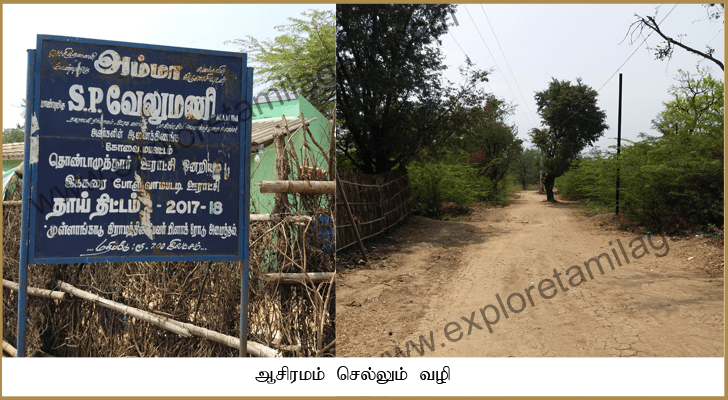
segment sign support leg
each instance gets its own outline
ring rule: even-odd
[[[36,50],[30,49],[27,56],[26,98],[25,149],[26,159],[23,164],[23,173],[21,219],[21,237],[19,253],[19,267],[18,316],[16,338],[17,357],[25,357],[26,349],[27,319],[27,304],[29,235],[30,189],[32,178],[32,166],[28,159],[30,152],[30,136],[38,132],[31,132],[32,120],[31,116],[35,113],[34,107]]]
[[[249,272],[248,265],[242,261],[238,261],[241,275],[241,299],[240,322],[240,344],[241,344],[239,357],[247,357],[248,320],[248,307],[249,277],[248,279]]]
[[[16,348],[17,350],[17,357],[25,357],[26,343],[27,308],[27,297],[28,275],[28,268],[27,261],[20,262],[19,273],[18,309],[17,334]]]

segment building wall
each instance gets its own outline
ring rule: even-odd
[[[302,111],[305,118],[318,118],[309,127],[317,142],[325,151],[329,151],[329,141],[330,133],[327,118],[306,101],[303,97],[292,100],[284,100],[283,104],[278,101],[260,104],[260,108],[263,112],[259,112],[257,104],[253,106],[253,119],[268,118],[280,118],[282,114],[291,119],[300,117]],[[260,161],[255,162],[255,155],[251,153],[251,213],[270,213],[274,205],[274,194],[268,194],[260,193],[260,187],[255,185],[263,180],[276,180],[275,163],[275,146],[271,144],[266,146],[259,155]],[[303,139],[303,129],[298,129],[289,143],[298,150],[299,160],[303,161],[304,155],[301,151]],[[316,164],[327,171],[329,166],[325,164],[325,159],[318,148],[309,143],[314,150]],[[310,159],[310,153],[305,155]]]

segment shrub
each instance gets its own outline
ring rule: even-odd
[[[448,202],[456,203],[459,207],[464,207],[477,200],[484,200],[489,196],[491,184],[488,178],[478,175],[478,171],[461,160],[467,160],[469,156],[465,151],[447,151],[445,156],[439,159],[424,155],[409,164],[408,169],[408,176],[412,192],[413,210],[419,214],[433,216],[438,214],[437,209],[438,204]]]
[[[662,228],[676,229],[675,223],[687,223],[699,226],[723,226],[724,186],[723,132],[714,131],[695,134],[670,135],[657,138],[642,135],[642,140],[624,148],[618,159],[613,152],[603,156],[584,158],[573,163],[571,170],[555,181],[560,193],[574,200],[585,200],[613,208],[615,204],[616,173],[618,165],[620,170],[620,205],[628,217],[641,223]]]

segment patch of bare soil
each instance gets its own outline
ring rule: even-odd
[[[337,261],[337,356],[423,355],[428,356],[724,356],[724,263],[722,242],[695,236],[680,238],[642,237],[641,233],[623,231],[609,215],[587,218],[569,202],[548,203],[534,191],[521,191],[508,208],[475,207],[468,222],[449,222],[413,217],[381,242],[368,246],[369,263],[360,262],[358,250],[343,256]],[[601,255],[602,275],[594,261],[590,262],[591,280],[583,264]],[[612,271],[602,254],[621,260]],[[548,278],[555,287],[539,292],[539,284]],[[579,267],[585,277],[582,281],[575,267]]]

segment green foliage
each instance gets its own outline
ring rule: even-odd
[[[628,216],[642,223],[662,227],[679,222],[703,226],[723,226],[724,138],[724,84],[701,71],[697,78],[681,70],[677,79],[679,84],[669,89],[674,98],[665,104],[665,108],[654,121],[655,127],[664,134],[659,138],[642,135],[642,140],[624,148],[618,160],[614,152],[605,154],[597,153],[574,162],[571,170],[559,178],[558,187],[560,192],[576,200],[585,200],[614,209],[616,205],[616,170],[620,169],[620,205]]]
[[[467,221],[468,215],[456,216],[451,216],[448,214],[444,214],[440,219],[444,221],[462,222]]]
[[[671,87],[669,91],[673,98],[670,102],[664,103],[665,108],[653,122],[653,128],[657,130],[664,135],[683,134],[702,134],[710,132],[720,133],[724,132],[724,87],[723,82],[716,80],[705,71],[698,70],[698,76],[693,75],[680,69],[677,77],[678,85]]]
[[[497,193],[499,184],[505,177],[511,166],[515,163],[522,151],[522,140],[517,138],[516,134],[517,130],[515,126],[508,125],[506,121],[507,117],[513,114],[514,107],[491,95],[485,97],[484,105],[471,108],[468,113],[468,117],[452,141],[452,145],[456,148],[464,149],[472,154],[470,161],[479,172],[490,180],[493,187],[493,193]]]
[[[523,190],[525,190],[536,181],[539,179],[539,172],[540,152],[535,149],[526,149],[519,154],[511,165],[510,172],[514,175],[514,179],[522,186]]]
[[[559,191],[574,200],[586,200],[613,210],[615,206],[616,169],[620,168],[620,206],[629,218],[650,226],[673,229],[678,225],[723,226],[724,206],[724,157],[723,153],[724,139],[722,133],[711,132],[689,135],[669,135],[658,138],[642,136],[643,140],[626,147],[617,159],[616,153],[580,160],[558,180]]]
[[[577,159],[572,162],[571,169],[555,180],[560,194],[568,197],[573,200],[585,200],[613,208],[616,204],[616,172],[617,168],[615,154],[598,152],[594,152],[591,156]],[[623,159],[628,150],[623,148],[622,153]]]
[[[3,129],[3,143],[18,143],[24,141],[24,137],[25,131],[23,126],[18,125],[14,128]]]
[[[680,48],[690,53],[711,61],[724,70],[724,65],[722,61],[714,57],[715,53],[715,49],[711,47],[709,41],[705,46],[705,50],[701,51],[697,47],[691,47],[686,41],[682,40],[684,33],[670,32],[664,31],[657,21],[657,14],[660,8],[659,5],[655,10],[655,14],[651,16],[645,16],[635,15],[637,19],[630,27],[627,36],[630,36],[630,44],[641,43],[643,37],[648,36],[653,32],[658,34],[665,41],[649,49],[654,51],[655,59],[660,60],[670,60],[672,57],[676,48]],[[707,19],[703,20],[716,21],[724,18],[724,4],[705,4]],[[701,20],[696,21],[692,21],[693,24]],[[645,28],[648,32],[644,32]]]
[[[335,16],[333,11],[308,10],[302,13],[302,18],[289,18],[290,24],[276,26],[277,30],[283,34],[272,40],[261,41],[249,35],[244,39],[237,39],[226,42],[240,46],[243,52],[247,52],[251,62],[259,64],[255,69],[256,79],[262,77],[263,82],[269,82],[275,87],[293,89],[308,100],[314,107],[326,115],[331,115],[336,98],[336,39]]]
[[[576,206],[581,209],[585,216],[590,217],[601,214],[609,213],[610,212],[614,212],[615,210],[614,208],[610,208],[600,203],[586,200],[586,204]]]
[[[624,172],[625,187],[630,189],[624,191],[624,197],[628,215],[643,221],[661,223],[664,218],[671,215],[683,217],[696,224],[723,224],[723,170],[724,166],[723,153],[723,134],[710,134],[665,136],[659,140],[647,140],[633,146],[632,150],[619,160]]]
[[[460,71],[466,77],[460,87],[442,78],[442,73],[446,68],[440,44],[440,37],[448,32],[448,17],[456,10],[456,5],[442,4],[342,4],[337,7],[337,119],[344,127],[337,148],[361,171],[368,174],[383,173],[407,164],[421,151],[442,145],[465,121],[470,103],[482,101],[482,93],[476,87],[481,82],[486,81],[487,72],[474,69],[468,59],[466,68]]]
[[[477,169],[470,166],[467,162],[470,154],[461,150],[457,151],[453,150],[446,153],[445,157],[434,158],[426,154],[411,162],[408,168],[408,176],[412,192],[413,209],[416,213],[430,216],[437,215],[437,205],[441,203],[450,202],[454,203],[461,207],[465,207],[474,201],[483,200],[489,197],[492,187],[491,183],[486,177],[479,175]]]
[[[569,81],[553,79],[548,88],[541,92],[537,92],[535,96],[539,113],[546,128],[542,129],[535,128],[531,132],[532,141],[537,148],[545,154],[544,166],[548,175],[546,182],[547,198],[550,202],[554,200],[552,191],[554,179],[567,171],[572,160],[576,159],[578,155],[582,150],[596,141],[608,127],[605,122],[607,116],[597,105],[597,92],[578,78],[574,86]]]

